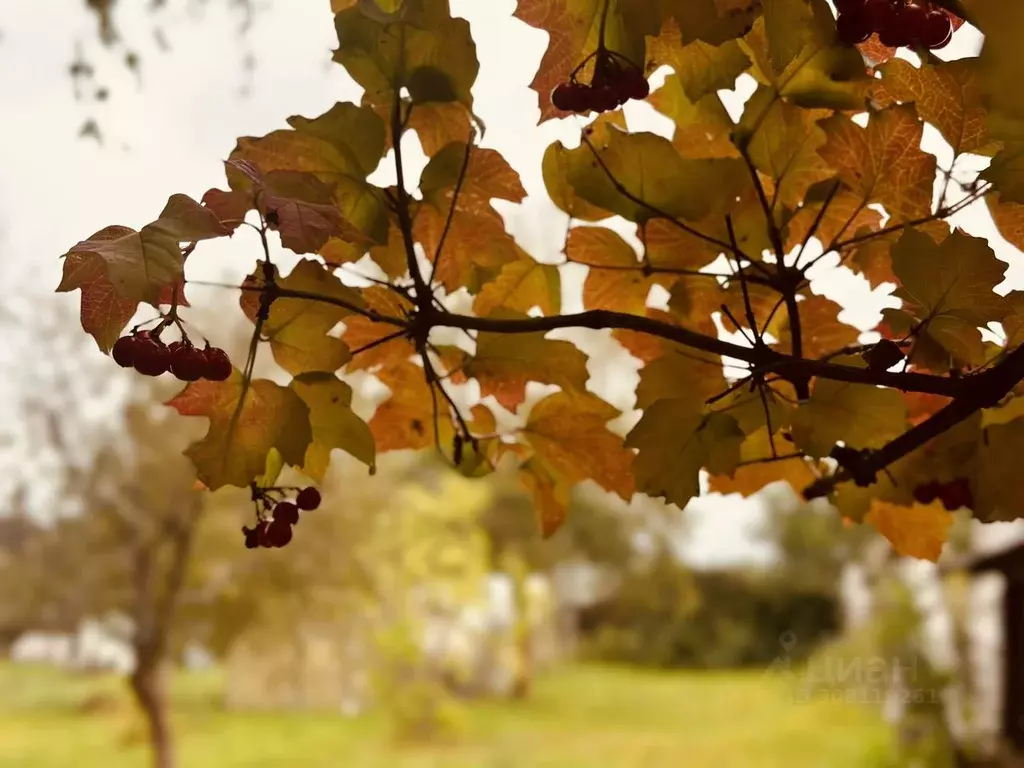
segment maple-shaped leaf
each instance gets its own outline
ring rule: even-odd
[[[318,261],[301,260],[288,276],[275,280],[278,287],[285,290],[308,293],[312,298],[276,297],[271,305],[269,315],[261,329],[262,336],[269,340],[275,361],[284,369],[295,375],[311,371],[336,371],[351,359],[350,350],[343,341],[329,334],[339,322],[353,314],[347,307],[364,308],[365,304],[358,290],[344,285],[332,272]],[[247,317],[255,323],[259,315],[261,291],[247,290],[242,293],[240,304]],[[265,285],[259,268],[245,281],[248,288],[257,289]],[[342,304],[333,304],[313,297],[323,297],[336,300]]]
[[[538,95],[542,122],[568,114],[556,108],[551,101],[551,92],[558,84],[568,81],[570,75],[598,45],[601,27],[601,16],[606,4],[601,0],[519,0],[513,16],[529,25],[547,32],[549,36],[548,45],[531,86]],[[604,45],[642,67],[645,63],[645,36],[658,34],[661,19],[657,15],[658,0],[633,0],[627,3],[612,3],[608,5]]]
[[[924,327],[918,336],[924,333],[943,348],[963,359],[978,360],[982,339],[979,328],[1002,320],[1009,310],[1006,300],[993,291],[1004,280],[1007,264],[997,259],[985,239],[973,237],[957,230],[939,244],[926,234],[907,228],[891,251],[893,271],[901,283],[894,295],[904,301],[903,311]],[[886,317],[889,322],[899,314],[887,311]]]
[[[312,434],[312,440],[308,447],[301,467],[304,472],[318,482],[322,482],[330,462],[330,454],[333,449],[342,449],[369,467],[372,471],[375,467],[375,442],[369,426],[351,410],[352,388],[331,373],[312,372],[302,374],[294,378],[289,387],[307,404]]]
[[[648,276],[644,274],[641,263],[635,251],[618,233],[603,227],[576,227],[570,231],[565,247],[565,253],[569,261],[589,266],[583,289],[583,305],[587,310],[604,309],[643,315],[646,308],[646,300],[653,284],[665,282],[665,276]]]
[[[414,235],[435,265],[434,279],[452,292],[464,287],[470,294],[477,294],[484,285],[496,279],[506,265],[530,258],[507,231],[499,216],[494,212],[484,213],[462,210],[450,219],[431,205],[425,204],[418,207],[414,223]],[[434,257],[440,249],[440,254],[435,261]]]
[[[987,117],[976,59],[968,58],[917,67],[903,59],[895,59],[881,68],[882,77],[876,98],[880,105],[887,105],[885,96],[902,103],[913,102],[920,118],[936,127],[952,148],[955,154],[967,153],[989,155],[999,146],[989,135]]]
[[[675,123],[675,130],[672,138],[673,144],[683,157],[695,159],[708,158],[735,157],[737,153],[730,140],[730,135],[734,126],[723,104],[716,94],[707,95],[694,102],[686,96],[678,76],[672,75],[665,79],[665,84],[650,96],[648,103]]]
[[[260,180],[280,171],[311,174],[331,187],[333,201],[349,233],[353,228],[375,242],[387,242],[388,211],[376,188],[366,182],[366,177],[375,170],[384,153],[384,123],[372,109],[339,102],[327,112],[313,119],[296,116],[287,119],[291,128],[274,131],[262,137],[241,137],[230,155],[227,165],[227,177],[232,190],[245,191],[255,196]],[[307,202],[319,205],[319,199]]]
[[[976,518],[985,523],[1016,520],[1020,517],[1019,506],[1022,490],[1022,476],[1019,459],[1024,453],[1024,419],[1018,418],[1005,423],[987,426],[976,444],[971,463],[965,467],[970,478],[975,502],[972,510]]]
[[[848,117],[836,115],[818,123],[828,136],[827,143],[819,150],[821,155],[837,172],[840,179],[865,203],[881,203],[890,215],[890,224],[927,217],[931,213],[932,194],[936,170],[935,157],[919,149],[923,128],[912,105],[899,105],[871,114],[867,128],[861,128]]]
[[[971,0],[969,5],[972,22],[984,31],[985,41],[978,61],[984,89],[992,109],[1001,112],[1014,119],[1024,119],[1024,95],[1016,85],[1024,80],[1024,62],[1020,54],[1020,42],[1024,33],[1024,19],[1017,4],[1002,2],[998,0]]]
[[[900,233],[892,233],[888,235],[876,237],[856,245],[846,263],[852,271],[863,276],[873,289],[886,282],[895,284],[899,282],[892,269],[892,261],[891,254],[892,248],[900,237]]]
[[[816,463],[796,452],[779,438],[774,438],[775,448],[773,454],[773,446],[766,428],[761,428],[746,437],[740,448],[741,465],[736,467],[731,474],[712,474],[709,478],[709,491],[725,494],[738,493],[745,497],[756,494],[772,483],[785,482],[798,494],[817,479]]]
[[[247,388],[240,372],[235,368],[230,378],[222,382],[202,380],[191,383],[167,404],[186,416],[204,416],[210,419],[209,429],[205,437],[187,448],[185,452],[196,467],[198,478],[212,491],[229,484],[244,488],[265,470],[267,456],[271,449],[277,449],[285,463],[294,466],[302,466],[307,449],[312,439],[309,409],[300,397],[292,390],[265,379],[252,380]],[[237,409],[244,392],[244,405]]]
[[[427,157],[432,157],[445,147],[454,142],[465,143],[470,141],[472,127],[470,110],[463,104],[456,102],[419,103],[410,114],[407,129],[414,132],[419,139],[422,150]]]
[[[937,562],[941,554],[953,517],[938,500],[927,505],[919,504],[903,506],[877,500],[873,500],[864,521],[876,528],[891,544],[899,555]]]
[[[774,199],[777,203],[796,209],[811,186],[832,176],[832,171],[818,152],[826,140],[824,132],[816,123],[829,114],[827,110],[802,109],[777,98],[769,87],[761,84],[748,101],[736,132],[737,140],[746,147],[752,161],[759,170],[772,180],[776,189]]]
[[[521,434],[552,473],[570,486],[590,478],[603,488],[629,501],[635,491],[631,469],[632,453],[625,448],[621,437],[608,430],[607,423],[620,415],[619,411],[603,400],[588,392],[578,391],[561,391],[546,397],[533,406]]]
[[[407,88],[415,103],[459,102],[472,109],[471,89],[479,69],[475,45],[468,20],[451,16],[448,0],[419,0],[403,5],[400,13],[379,15],[366,13],[363,8],[350,8],[335,14],[335,27],[339,43],[333,57],[364,90],[363,103],[374,105],[391,105],[401,88]]]
[[[407,336],[398,336],[388,341],[381,341],[395,334],[398,329],[387,323],[377,321],[361,315],[352,315],[345,319],[345,330],[341,338],[351,351],[364,350],[354,355],[346,367],[348,371],[367,370],[380,366],[408,360],[415,352],[415,347]],[[362,290],[362,295],[367,307],[380,315],[400,318],[413,309],[413,304],[400,294],[384,286],[374,285]]]
[[[270,229],[278,232],[283,246],[299,254],[316,253],[334,236],[349,242],[358,243],[369,242],[368,238],[356,228],[344,220],[334,202],[332,188],[310,173],[286,171],[273,171],[264,176],[261,192],[256,198],[260,210]]]
[[[184,259],[181,244],[225,236],[230,233],[213,212],[183,194],[172,195],[157,220],[145,226],[139,231],[123,226],[107,227],[72,247],[64,256],[64,278],[58,291],[70,291],[95,281],[101,271],[116,298],[159,305],[162,292],[169,286],[174,286],[182,281]]]
[[[526,386],[531,381],[557,385],[566,390],[585,391],[588,374],[586,365],[587,357],[570,341],[546,339],[544,332],[511,334],[481,332],[477,339],[476,353],[467,360],[463,368],[464,374],[479,381],[482,396],[493,395],[504,408],[513,412],[524,401]],[[515,318],[514,313],[505,312],[500,315],[506,318]]]
[[[563,525],[567,517],[570,502],[571,484],[558,480],[544,463],[536,460],[529,460],[518,469],[518,479],[532,497],[540,531],[543,537],[550,537]]]
[[[859,52],[836,39],[834,16],[825,0],[812,0],[808,22],[806,17],[803,0],[776,0],[774,4],[786,6],[780,16],[804,16],[806,20],[787,29],[786,23],[773,23],[771,31],[767,27],[767,18],[758,19],[741,44],[753,63],[751,72],[758,81],[770,87],[773,93],[801,107],[858,110],[863,108],[871,81]],[[794,52],[802,40],[802,46]]]
[[[694,221],[702,219],[713,211],[723,210],[750,185],[748,172],[741,159],[734,158],[686,159],[667,139],[648,132],[627,133],[610,126],[592,129],[589,138],[594,149],[585,144],[571,150],[565,150],[566,181],[580,199],[637,223],[668,216]],[[561,206],[563,196],[552,190],[552,199]],[[574,216],[573,205],[562,209]]]
[[[986,203],[997,229],[1002,236],[1019,250],[1024,250],[1024,204],[1011,202],[1004,200],[1002,194],[997,192],[986,196]]]
[[[139,300],[120,298],[109,279],[105,263],[86,254],[70,253],[65,260],[62,280],[57,289],[58,293],[81,289],[80,319],[83,330],[92,335],[101,351],[108,354],[125,326],[138,310]],[[178,306],[188,306],[181,283],[164,285],[156,303],[163,305],[172,304],[177,299]],[[93,236],[92,241],[106,236],[121,237],[124,228],[110,227]]]
[[[663,339],[635,331],[624,329],[616,329],[612,331],[612,336],[634,357],[645,363],[649,362],[665,354],[667,348],[675,346]],[[682,327],[680,318],[670,313],[658,309],[648,308],[644,314],[645,317],[662,322],[669,326]]]
[[[907,414],[905,403],[898,391],[882,389],[869,385],[818,379],[814,382],[809,400],[800,404],[791,417],[791,431],[796,447],[812,457],[827,457],[836,443],[841,442],[854,449],[878,448],[905,431]],[[840,358],[834,361],[854,365],[864,365],[858,358]]]
[[[745,436],[734,418],[728,414],[704,412],[688,400],[675,398],[658,400],[645,409],[642,417],[627,437],[626,445],[637,450],[633,468],[638,490],[650,496],[663,498],[681,508],[700,493],[699,474],[703,467],[716,474],[730,474],[740,461],[740,448]]]
[[[474,311],[478,316],[485,317],[502,308],[525,314],[537,306],[544,316],[553,316],[559,313],[561,306],[561,277],[557,266],[541,263],[528,257],[505,264],[495,279],[483,285],[474,302]]]
[[[640,369],[640,381],[637,388],[637,408],[645,409],[662,399],[677,398],[685,399],[699,412],[707,400],[726,390],[727,386],[720,356],[689,350],[684,351],[673,344]]]
[[[433,401],[431,389],[426,382],[424,369],[410,360],[383,367],[374,374],[391,392],[390,397],[379,405],[369,423],[378,452],[406,449],[421,449],[435,444],[435,433]],[[439,404],[439,420],[448,420],[446,408]],[[439,401],[444,400],[438,395]]]
[[[1024,204],[1024,144],[1014,143],[1001,149],[993,158],[990,166],[980,173],[980,177],[992,183],[998,192],[998,197],[1003,203]]]
[[[490,204],[491,199],[500,199],[517,203],[522,202],[526,195],[518,174],[500,153],[492,149],[472,147],[467,151],[466,143],[451,143],[434,155],[424,169],[421,175],[419,186],[423,198],[447,217],[457,187],[458,191],[457,211],[469,210],[478,213],[488,213],[498,216]]]
[[[213,212],[221,222],[229,231],[233,232],[244,222],[247,212],[253,208],[254,204],[253,198],[245,192],[212,188],[205,192],[201,201],[203,205]]]
[[[717,46],[699,39],[683,45],[680,26],[673,20],[667,20],[657,38],[648,39],[647,56],[656,66],[667,65],[674,69],[676,83],[681,87],[689,102],[695,104],[719,90],[732,88],[738,76],[750,66],[750,60],[736,41],[731,39]]]
[[[811,186],[806,193],[802,206],[786,221],[784,247],[787,252],[800,245],[811,235],[825,246],[834,246],[836,242],[859,234],[878,231],[882,216],[876,211],[867,207],[861,195],[846,188],[837,179],[830,179]]]
[[[823,296],[816,295],[799,302],[798,307],[802,333],[802,352],[804,358],[820,358],[837,353],[845,347],[856,344],[860,333],[857,329],[838,320],[838,315],[843,309],[839,304]],[[781,313],[778,337],[784,349],[792,349],[789,317],[787,313]]]
[[[761,10],[761,0],[663,0],[662,13],[673,18],[681,32],[681,39],[683,43],[701,40],[714,45],[720,44],[738,38],[750,29]]]

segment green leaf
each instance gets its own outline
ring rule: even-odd
[[[708,158],[733,157],[738,155],[729,138],[734,125],[717,94],[711,94],[692,101],[684,91],[680,79],[674,74],[665,79],[663,87],[654,92],[648,101],[652,106],[675,123],[675,130],[672,141],[673,145],[683,157],[695,159]]]
[[[652,133],[625,133],[613,127],[602,126],[593,130],[589,137],[598,156],[586,145],[565,152],[568,184],[577,197],[608,212],[638,223],[665,216],[671,216],[693,221],[700,220],[712,212],[722,210],[750,184],[748,173],[742,161],[734,158],[691,160],[682,157],[669,141]],[[551,189],[552,199],[561,206],[564,196]],[[572,215],[574,204],[562,208]]]
[[[348,308],[314,298],[279,297],[272,302],[268,317],[261,330],[262,335],[269,340],[275,361],[284,369],[295,375],[311,371],[336,371],[351,359],[350,351],[344,342],[328,334],[343,320],[354,313]],[[356,308],[365,308],[365,303],[357,290],[344,285],[330,270],[317,261],[301,260],[287,277],[277,280],[280,289],[305,292],[313,296],[334,299]],[[245,314],[255,323],[259,312],[261,291],[247,290],[242,293],[240,303]],[[263,287],[262,270],[258,268],[245,282],[250,289]]]
[[[323,479],[330,462],[330,453],[334,448],[342,449],[369,467],[372,471],[375,467],[375,442],[369,426],[351,410],[352,388],[332,374],[314,372],[302,374],[294,379],[289,387],[295,391],[308,407],[313,440],[307,449],[301,470],[320,483]]]
[[[474,301],[474,312],[481,317],[488,316],[500,308],[527,314],[533,307],[538,307],[545,316],[557,316],[561,307],[561,280],[558,267],[547,264],[542,264],[531,258],[525,258],[507,263],[496,278],[484,285]]]
[[[699,40],[683,45],[678,24],[671,23],[665,25],[660,36],[648,41],[648,57],[657,64],[671,66],[675,73],[675,78],[691,103],[695,103],[719,90],[732,88],[737,77],[750,66],[750,60],[735,39],[716,46]]]
[[[344,66],[351,77],[365,89],[364,104],[391,106],[396,96],[396,89],[408,88],[414,101],[420,103],[457,101],[472,109],[473,102],[471,92],[479,67],[468,21],[452,17],[447,0],[419,0],[404,6],[396,16],[374,18],[355,8],[344,10],[334,17],[339,44],[332,59]]]
[[[866,385],[817,379],[814,383],[810,399],[799,406],[791,417],[792,436],[797,447],[811,457],[826,457],[838,441],[854,449],[878,448],[905,431],[907,417],[906,406],[899,392]],[[836,362],[857,365],[859,360],[838,358]]]
[[[680,399],[662,399],[653,403],[645,410],[641,419],[627,437],[626,446],[638,449],[633,468],[638,490],[651,496],[660,497],[682,508],[700,492],[699,473],[702,467],[715,474],[731,474],[740,460],[740,448],[745,436],[734,418],[724,413],[704,413],[690,402]]]
[[[253,380],[246,391],[242,376],[236,369],[228,380],[219,383],[203,380],[191,383],[167,404],[186,416],[204,416],[210,419],[209,430],[203,439],[192,444],[185,452],[196,466],[199,480],[212,490],[228,485],[246,487],[266,470],[268,453],[275,448],[285,463],[294,466],[302,466],[307,449],[312,439],[309,410],[301,398],[291,390],[265,379]],[[245,400],[236,421],[232,420],[244,391]]]

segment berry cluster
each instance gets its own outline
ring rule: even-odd
[[[840,40],[853,46],[864,42],[877,31],[881,43],[889,47],[919,46],[933,50],[945,47],[953,37],[953,25],[950,15],[944,10],[924,0],[834,0],[839,15],[837,21],[837,32]]]
[[[613,111],[630,99],[643,100],[650,94],[650,87],[642,69],[621,55],[602,47],[593,53],[573,71],[568,82],[562,83],[554,88],[551,95],[552,103],[560,110],[577,113]],[[577,75],[590,58],[595,59],[593,76],[589,84],[577,82]]]
[[[276,488],[262,488],[252,487],[253,500],[256,505],[257,524],[253,527],[243,526],[242,531],[245,538],[245,547],[251,549],[259,547],[270,548],[278,548],[286,546],[293,537],[292,527],[298,523],[300,510],[309,511],[317,509],[321,502],[321,495],[315,487],[307,487],[300,489],[293,500],[283,499],[283,492],[294,489]]]
[[[223,381],[231,376],[232,366],[225,350],[207,345],[204,349],[196,348],[187,337],[166,346],[157,333],[143,330],[118,339],[112,349],[112,357],[122,368],[133,368],[141,374],[154,377],[170,371],[179,380],[189,382],[204,379],[212,381]]]
[[[969,508],[973,506],[973,496],[968,479],[961,477],[948,482],[930,481],[916,487],[913,493],[915,501],[922,504],[929,504],[937,499],[941,501],[946,510],[953,511],[964,507]]]

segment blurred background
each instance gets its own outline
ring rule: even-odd
[[[975,526],[959,518],[942,566],[899,559],[871,528],[845,525],[827,506],[804,504],[783,484],[751,498],[710,494],[682,510],[638,498],[629,506],[586,484],[578,489],[568,525],[547,542],[538,537],[530,503],[509,477],[466,480],[428,454],[386,455],[376,476],[336,452],[320,509],[307,515],[292,544],[284,550],[244,550],[239,530],[252,514],[247,492],[201,493],[181,450],[206,429],[161,405],[176,389],[122,372],[78,327],[77,294],[55,294],[62,252],[107,224],[139,225],[153,218],[173,191],[195,196],[224,182],[221,162],[241,135],[259,135],[282,126],[288,114],[318,115],[339,100],[358,100],[360,90],[330,58],[334,35],[327,0],[3,0],[0,10],[0,280],[0,767],[22,768],[430,766],[462,768],[692,766],[948,766],[1006,739],[1003,583],[998,573],[974,577],[968,568],[1022,540],[1019,525]],[[482,62],[476,108],[489,127],[483,144],[500,149],[521,174],[530,197],[500,209],[515,237],[539,260],[558,258],[566,221],[545,196],[539,159],[551,140],[578,141],[574,119],[541,125],[525,59],[539,60],[546,37],[510,18],[515,0],[452,0],[453,11],[472,20]],[[628,413],[638,366],[604,332],[564,332],[591,355],[592,389]],[[230,290],[191,285],[189,321],[236,356],[247,346],[249,330]],[[190,278],[238,283],[252,268],[255,244],[240,235],[190,258]],[[841,277],[820,286],[866,328],[876,321],[887,291]],[[354,379],[356,412],[369,417],[384,391],[368,376]],[[629,104],[630,123],[663,132],[672,125],[644,104]],[[967,211],[960,224],[1006,248],[983,215]],[[966,29],[948,55],[976,50],[979,41]],[[743,82],[722,97],[734,108],[751,92]],[[925,149],[946,152],[932,131]],[[259,375],[281,374],[261,357]]]

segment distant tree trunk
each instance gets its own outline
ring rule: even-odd
[[[529,697],[533,679],[533,645],[526,585],[528,574],[528,566],[519,553],[510,551],[506,556],[506,571],[512,579],[515,611],[513,628],[515,649],[518,662],[511,695],[515,699],[523,699]]]
[[[173,735],[171,729],[167,704],[165,666],[157,659],[147,659],[139,658],[130,679],[131,688],[137,703],[146,718],[152,757],[153,768],[173,768],[176,764]]]

